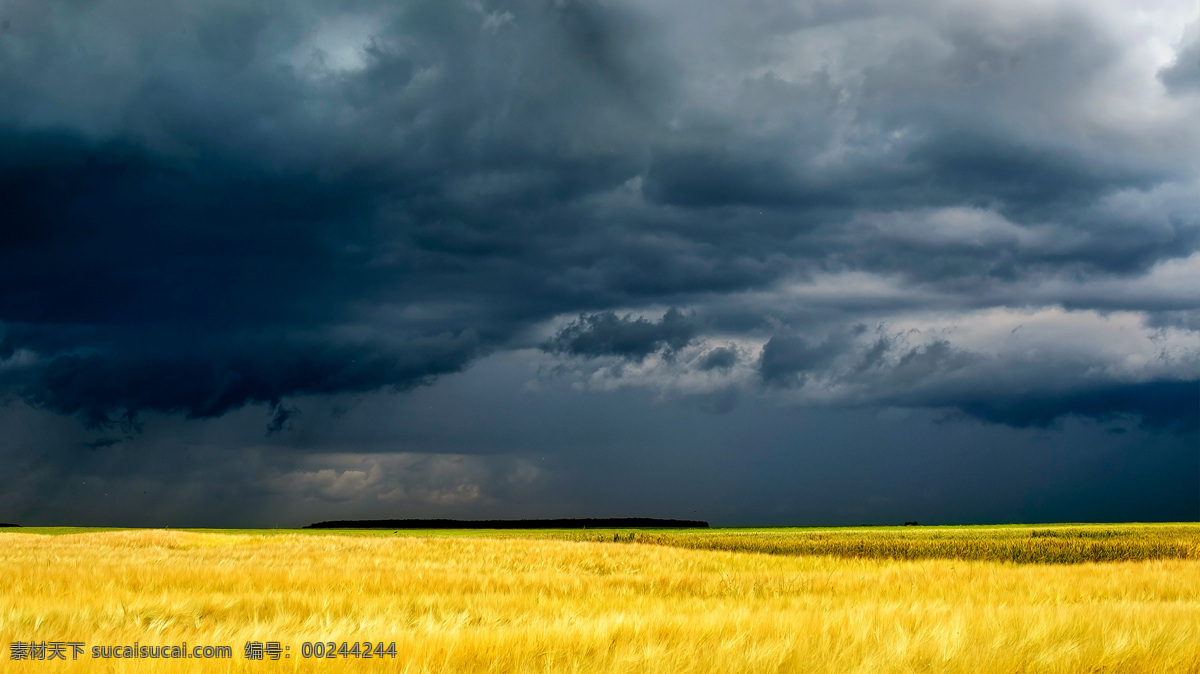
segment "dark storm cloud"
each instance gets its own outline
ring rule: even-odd
[[[627,133],[653,111],[646,94],[656,75],[628,37],[636,30],[618,11],[584,5],[519,5],[521,32],[503,26],[513,15],[433,2],[396,9],[364,3],[370,30],[347,38],[357,71],[339,74],[321,44],[308,46],[283,5],[210,6],[194,21],[169,4],[149,23],[179,28],[172,44],[125,16],[126,3],[109,2],[78,9],[24,6],[3,55],[3,83],[21,102],[0,132],[0,197],[9,216],[0,236],[0,308],[5,356],[24,350],[37,355],[35,363],[0,376],[28,402],[102,424],[114,415],[156,410],[207,418],[256,401],[277,405],[287,395],[405,388],[462,368],[481,350],[504,340],[519,320],[552,314],[557,291],[536,287],[574,260],[545,255],[546,269],[519,267],[571,232],[543,232],[556,204],[617,184],[637,173]],[[27,47],[66,38],[54,20],[110,19],[115,36],[94,27],[82,49],[122,49],[106,42],[125,36],[144,48],[114,74],[117,92],[89,91],[72,112],[53,110],[61,85],[32,76],[37,71],[100,75],[89,62]],[[342,131],[329,130],[322,104],[349,121]],[[95,118],[68,123],[39,118],[89,113]],[[311,32],[339,16],[311,16]],[[533,54],[524,30],[544,37]],[[300,65],[290,64],[281,49],[299,50]],[[379,320],[380,307],[402,318]],[[101,134],[84,121],[110,125]]]
[[[619,317],[612,311],[583,316],[561,329],[542,348],[548,352],[591,357],[604,356],[617,356],[639,361],[654,352],[662,350],[669,354],[677,351],[688,345],[698,333],[698,327],[691,317],[685,315],[677,309],[671,308],[656,322],[627,315]]]
[[[837,403],[948,407],[1003,424],[1038,425],[1064,414],[1138,414],[1151,425],[1169,426],[1135,391],[1187,427],[1187,383],[1197,380],[1193,320],[1161,328],[1180,371],[1137,378],[1109,365],[1133,356],[1092,350],[1057,369],[1028,355],[1028,377],[1000,387],[987,382],[1010,361],[949,337],[904,347],[866,340],[856,328],[912,312],[953,314],[992,307],[1069,307],[1072,311],[1191,312],[1200,226],[1195,126],[1161,111],[1160,79],[1180,106],[1194,79],[1194,43],[1166,69],[1141,61],[1136,39],[1106,13],[1068,5],[1045,11],[996,3],[761,3],[757,12],[716,3],[515,2],[157,3],[152,13],[124,0],[83,3],[9,2],[0,44],[0,361],[2,393],[91,424],[136,426],[139,412],[213,418],[251,404],[270,407],[269,432],[285,431],[295,413],[289,397],[410,389],[468,368],[483,355],[539,345],[555,358],[613,356],[641,362],[662,351],[678,370],[736,379],[753,363],[773,394],[839,380],[860,393]],[[1015,402],[1043,385],[1039,370],[1070,380],[1044,397],[1041,417]],[[719,412],[754,385],[739,380],[703,389]],[[789,296],[792,285],[836,286],[844,291]],[[544,344],[535,335],[578,316]],[[657,320],[632,316],[666,306],[676,307]],[[1145,99],[1145,114],[1124,104]]]
[[[758,369],[764,383],[844,392],[840,402],[853,405],[884,405],[952,409],[979,420],[1017,427],[1047,427],[1070,415],[1104,422],[1129,417],[1151,428],[1181,432],[1194,432],[1200,420],[1200,383],[1191,378],[1182,380],[1168,369],[1149,381],[1130,383],[1092,377],[1086,372],[1095,365],[1085,357],[1061,357],[1051,362],[1039,362],[1034,354],[987,354],[956,346],[945,338],[879,330],[874,338],[854,344],[842,334],[815,345],[792,335],[776,335],[764,347]],[[812,371],[829,378],[821,383],[808,383],[805,375]]]
[[[801,336],[785,334],[776,334],[764,346],[760,355],[759,371],[764,381],[771,383],[778,383],[791,380],[796,375],[803,376],[806,372],[824,367],[847,348],[843,335],[832,336],[816,344]]]
[[[123,421],[132,423],[141,410],[184,414],[189,418],[210,418],[252,403],[269,403],[274,407],[269,431],[280,431],[294,412],[280,404],[284,396],[368,391],[386,387],[402,389],[425,383],[438,375],[461,370],[476,354],[480,344],[474,333],[466,332],[415,338],[395,347],[353,345],[341,347],[320,343],[305,344],[303,339],[258,341],[242,340],[212,348],[196,345],[198,351],[188,355],[107,352],[102,355],[62,354],[41,365],[11,374],[6,380],[27,402],[46,409],[82,417],[88,424],[100,427]]]

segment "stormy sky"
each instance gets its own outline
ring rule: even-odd
[[[1192,520],[1200,516],[1200,7],[1190,1],[978,0],[961,1],[469,0],[0,1],[0,521],[39,524],[170,526],[295,526],[322,519],[654,516],[705,519],[716,525]]]

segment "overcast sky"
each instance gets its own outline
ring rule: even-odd
[[[42,525],[296,526],[323,519],[649,516],[705,519],[716,525],[1195,520],[1200,512],[1200,8],[1194,0],[785,1],[781,0],[275,1],[0,0],[0,521]]]

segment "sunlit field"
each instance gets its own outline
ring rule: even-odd
[[[0,534],[0,643],[3,671],[377,671],[956,672],[1200,671],[1200,525],[1054,526],[1030,527],[639,531],[250,532],[25,530]],[[225,660],[93,659],[92,647],[180,645],[230,647],[233,657]],[[10,659],[12,643],[69,642],[85,644],[78,660],[53,663]],[[246,642],[280,643],[280,660],[246,660]],[[308,644],[360,645],[332,658],[303,657]],[[361,643],[391,645],[396,656],[363,658]]]

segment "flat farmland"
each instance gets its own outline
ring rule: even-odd
[[[483,531],[143,530],[22,529],[0,533],[0,644],[4,671],[227,671],[764,672],[957,672],[1200,671],[1200,524],[793,529]],[[93,648],[176,646],[229,646],[228,659],[93,658]],[[13,644],[82,643],[79,659],[56,662],[13,660]],[[280,660],[246,659],[246,643],[280,643]],[[361,643],[395,645],[394,654],[364,659]],[[329,643],[355,645],[333,657],[304,657]]]

